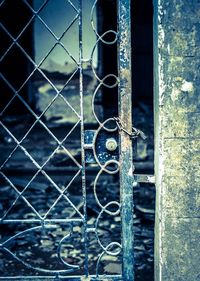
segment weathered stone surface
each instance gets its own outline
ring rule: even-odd
[[[166,139],[162,142],[164,142],[163,147],[163,164],[165,168],[164,175],[162,176],[185,177],[191,177],[191,175],[194,180],[194,177],[199,177],[200,175],[200,140],[186,139],[179,139],[173,138],[175,139]]]
[[[178,281],[195,281],[199,280],[200,276],[200,269],[198,261],[199,259],[199,250],[197,246],[199,244],[200,234],[200,218],[186,219],[166,218],[165,225],[168,231],[163,239],[162,243],[163,265],[163,280]]]
[[[160,0],[155,3],[155,14],[157,10],[157,19],[155,29],[157,28],[158,40],[156,49],[157,55],[155,58],[155,69],[159,71],[155,74],[156,80],[155,86],[156,140],[156,168],[157,194],[156,213],[155,280],[164,281],[193,281],[200,280],[199,260],[200,212],[199,208],[200,204],[200,112],[200,27],[199,23],[200,13],[200,0],[174,0],[168,1]]]
[[[200,177],[193,177],[192,178],[190,174],[182,177],[178,176],[169,176],[163,179],[163,187],[165,191],[164,196],[164,201],[165,206],[163,212],[165,217],[171,217],[176,218],[176,217],[180,218],[180,217],[184,218],[193,217],[200,217],[200,208],[199,210],[200,202],[200,192],[199,185]]]
[[[160,18],[165,31],[165,49],[159,51],[171,56],[194,56],[198,50],[197,46],[196,41],[198,41],[199,36],[198,23],[198,19],[200,16],[200,3],[196,1],[184,0],[178,0],[166,1],[160,0],[160,14],[162,18]]]
[[[200,138],[200,116],[199,112],[178,112],[180,111],[174,109],[174,112],[171,106],[169,111],[165,113],[165,119],[163,122],[163,134],[165,138]]]

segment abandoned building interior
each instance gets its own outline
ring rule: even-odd
[[[153,42],[155,38],[153,31],[153,6],[158,1],[146,0],[82,0],[0,0],[1,17],[0,34],[1,42],[0,131],[0,280],[103,280],[154,281],[154,259],[159,253],[154,253],[155,227],[155,204],[156,198],[154,157],[155,153],[154,135],[155,125],[155,79]],[[132,174],[131,193],[134,207],[121,215],[120,206],[125,197],[121,177],[125,180]],[[128,267],[123,256],[126,251],[123,238],[130,223],[132,232],[128,234],[133,244],[133,253],[129,255],[133,262],[134,273],[128,277]],[[128,148],[131,152],[131,174],[127,176],[122,167],[126,166],[123,156],[123,135],[129,138]],[[128,84],[127,80],[131,83],[126,106],[121,105],[124,99],[120,97],[123,83]],[[120,58],[126,57],[127,48],[131,55],[130,68]],[[132,132],[127,132],[126,113],[132,120]],[[163,281],[197,281],[197,279],[179,279],[168,277]],[[123,80],[120,75],[127,71],[129,78]],[[125,17],[127,25],[125,32],[122,21]],[[123,49],[123,42],[129,42],[129,46]]]
[[[12,255],[1,253],[1,276],[14,276],[20,272],[26,275],[41,275],[41,271],[33,270],[41,267],[50,272],[59,271],[64,272],[66,265],[71,265],[66,269],[77,275],[83,273],[85,251],[81,239],[81,224],[75,221],[83,211],[84,207],[80,168],[81,157],[80,88],[80,75],[78,69],[79,53],[79,25],[77,14],[78,1],[46,1],[33,1],[6,1],[1,5],[3,26],[1,30],[2,50],[1,119],[2,123],[1,130],[1,215],[5,222],[21,220],[20,224],[4,223],[2,227],[1,238],[5,240],[19,234],[13,241],[10,250]],[[89,132],[97,130],[99,122],[118,116],[117,55],[117,1],[100,1],[93,7],[95,1],[83,1],[83,93],[84,127]],[[147,140],[139,139],[136,152],[136,139],[133,143],[135,174],[153,174],[153,118],[152,39],[152,3],[136,1],[133,10],[132,34],[133,56],[133,112],[134,126],[143,131],[147,136]],[[144,280],[144,275],[153,276],[153,239],[155,186],[150,183],[135,183],[135,207],[134,218],[136,273],[138,280]],[[121,254],[116,255],[115,252],[119,252],[120,234],[120,214],[113,217],[116,207],[117,202],[109,207],[109,212],[101,212],[98,234],[104,246],[114,242],[108,249],[111,253],[101,254],[102,250],[93,232],[88,234],[88,269],[90,274],[121,274]],[[95,227],[95,219],[101,210],[96,201],[97,197],[101,207],[112,201],[119,201],[119,176],[117,171],[112,174],[103,171],[97,176],[99,168],[90,150],[86,150],[87,222],[91,229]],[[100,131],[100,137],[96,139],[96,154],[106,154],[105,138],[115,138],[118,142],[117,132],[112,132],[113,122],[107,123],[111,130],[106,132]],[[38,215],[45,220],[57,219],[56,225],[40,228],[37,221]],[[72,231],[71,238],[62,245],[58,242]],[[103,38],[97,42],[98,36],[94,33],[105,34]],[[72,219],[72,226],[65,222],[65,218]],[[57,256],[56,249],[60,245],[60,260]],[[115,151],[110,155],[116,159],[119,152]],[[106,76],[104,82],[99,86],[99,79]],[[117,164],[112,164],[109,169],[115,171]],[[29,23],[36,10],[38,15]],[[32,221],[27,227],[26,220]],[[30,264],[33,268],[27,268],[26,264]],[[25,232],[30,228],[34,230]],[[19,262],[18,258],[25,263]],[[87,16],[92,12],[92,16]]]

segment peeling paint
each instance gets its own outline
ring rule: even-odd
[[[181,90],[177,88],[174,86],[172,88],[171,98],[174,103],[177,99],[178,100],[180,93],[181,95]]]
[[[133,172],[132,168],[130,168],[128,174],[128,176],[133,176]]]
[[[133,190],[132,185],[133,181],[133,177],[127,177],[127,176],[132,168],[132,145],[131,140],[129,135],[123,131],[122,131],[120,135],[120,146],[121,150],[120,157],[121,166],[120,173],[120,184],[121,188],[120,195],[121,206],[122,229],[123,264],[123,281],[134,281],[134,258],[133,254],[134,250],[133,243],[133,218],[132,214],[133,208]],[[130,19],[130,8],[131,0],[121,0],[119,3],[119,16],[118,20],[120,24],[119,25],[119,62],[118,60],[120,81],[119,86],[119,116],[121,121],[124,125],[126,131],[131,132],[132,130],[131,93],[131,45],[130,28],[131,24]],[[126,223],[129,221],[129,224]]]
[[[189,82],[185,80],[184,79],[182,83],[181,90],[184,92],[193,92],[194,89],[193,84],[192,82]]]

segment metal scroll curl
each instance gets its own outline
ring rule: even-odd
[[[100,264],[104,255],[114,256],[118,256],[120,253],[122,248],[121,244],[120,244],[117,242],[113,242],[109,243],[105,248],[105,251],[101,251],[103,252],[99,255],[97,262],[96,269],[96,275],[98,278],[99,274],[99,270]],[[115,247],[118,249],[113,252],[112,253],[110,249],[112,249],[113,248]]]
[[[58,259],[63,266],[67,268],[65,269],[58,269],[56,270],[39,267],[37,267],[31,264],[24,260],[13,252],[13,251],[9,249],[9,244],[11,244],[19,237],[38,230],[44,230],[44,225],[42,225],[38,226],[32,227],[20,232],[13,236],[9,238],[1,244],[0,245],[0,251],[9,255],[15,260],[22,264],[27,268],[31,269],[38,272],[45,273],[53,274],[57,275],[62,274],[66,274],[74,271],[75,270],[79,269],[81,267],[78,265],[70,264],[66,262],[61,255],[62,247],[63,243],[72,236],[72,225],[70,228],[69,233],[62,238],[59,242],[57,248],[57,255]],[[55,225],[47,225],[49,226],[45,226],[45,228],[52,229],[54,229],[58,227]]]
[[[99,214],[96,220],[95,229],[95,233],[98,243],[103,251],[101,253],[98,258],[96,266],[96,276],[100,275],[99,274],[99,267],[101,262],[104,255],[114,256],[118,256],[121,252],[122,247],[120,243],[115,241],[110,242],[107,246],[104,246],[100,239],[98,232],[98,227],[99,221],[104,212],[110,215],[114,216],[119,215],[120,211],[120,204],[116,201],[112,201],[110,202],[104,206],[102,206],[102,209]],[[118,208],[114,211],[112,211],[112,212],[108,210],[108,206],[109,207],[113,205],[114,207],[114,205]]]
[[[100,169],[95,178],[93,188],[94,196],[97,204],[100,208],[100,211],[96,219],[94,232],[96,236],[97,241],[102,250],[102,251],[99,255],[96,266],[96,277],[99,273],[99,266],[104,255],[118,256],[121,252],[122,247],[120,243],[115,241],[110,242],[108,245],[104,245],[99,235],[99,222],[101,218],[105,213],[110,216],[116,216],[120,214],[120,203],[112,200],[105,205],[103,205],[98,197],[97,188],[97,184],[101,177],[102,173],[106,173],[110,175],[118,174],[120,167],[119,161],[112,159],[107,161],[103,164],[99,159],[96,150],[96,141],[100,132],[100,131],[104,130],[111,133],[116,132],[117,135],[119,132],[119,127],[114,117],[109,118],[101,122],[95,110],[95,100],[98,92],[100,91],[101,87],[105,87],[109,89],[117,88],[119,83],[119,78],[115,74],[111,73],[106,75],[102,77],[98,74],[93,63],[93,59],[95,51],[99,43],[109,45],[116,44],[118,40],[118,33],[114,30],[109,30],[100,35],[97,30],[94,23],[94,16],[95,10],[98,0],[95,0],[91,12],[91,25],[93,30],[96,35],[97,39],[92,51],[90,61],[92,70],[98,82],[99,82],[93,94],[92,103],[92,109],[94,117],[98,123],[98,127],[95,133],[93,140],[93,154],[98,165]],[[112,38],[108,40],[107,38]]]

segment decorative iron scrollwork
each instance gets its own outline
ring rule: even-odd
[[[97,40],[92,52],[91,59],[91,65],[93,72],[99,83],[94,92],[92,102],[92,108],[94,116],[99,125],[93,136],[93,141],[92,146],[94,158],[100,169],[95,179],[93,187],[95,199],[97,203],[101,210],[96,220],[95,227],[95,233],[98,243],[102,250],[101,254],[99,256],[96,267],[96,274],[98,278],[99,272],[99,266],[102,258],[105,254],[113,256],[118,256],[121,251],[121,243],[114,241],[105,246],[102,243],[98,234],[98,227],[99,221],[103,213],[105,213],[110,216],[116,216],[120,214],[120,203],[116,201],[109,201],[106,205],[102,205],[98,197],[97,192],[97,184],[103,172],[108,174],[113,175],[118,173],[120,168],[119,157],[118,145],[116,145],[116,149],[113,150],[114,154],[113,156],[111,151],[106,151],[106,156],[102,157],[104,158],[99,157],[99,152],[96,147],[97,147],[98,137],[102,131],[105,131],[105,135],[110,136],[108,135],[114,136],[114,140],[118,143],[119,127],[114,117],[109,118],[101,122],[97,115],[95,111],[95,99],[98,92],[102,86],[103,86],[109,89],[116,88],[116,94],[119,82],[119,78],[114,74],[110,73],[101,78],[100,78],[95,69],[93,65],[93,58],[94,52],[100,42],[106,45],[113,45],[117,43],[118,39],[118,33],[114,30],[109,30],[100,35],[95,27],[93,18],[94,16],[94,11],[97,4],[98,0],[95,0],[91,13],[91,24],[94,31],[97,37]],[[106,35],[113,35],[114,38],[110,41],[106,40]],[[111,211],[108,209],[111,205],[116,207],[116,211]],[[104,139],[104,147],[106,144],[106,140],[109,137]],[[114,81],[110,84],[109,81]]]

